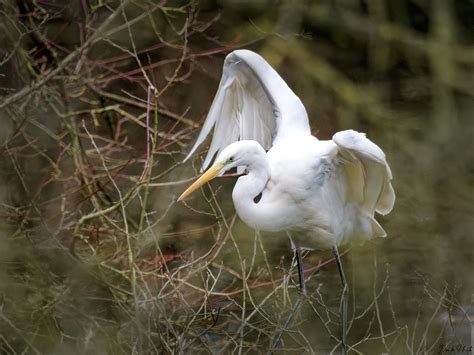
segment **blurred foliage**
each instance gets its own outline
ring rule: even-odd
[[[450,346],[469,345],[473,311],[472,303],[474,160],[472,115],[474,111],[474,3],[470,0],[323,0],[319,1],[223,0],[210,1],[3,0],[0,9],[0,214],[0,353],[89,354],[266,351],[298,295],[291,267],[291,255],[285,237],[256,234],[235,217],[229,195],[235,178],[223,177],[185,204],[175,204],[176,197],[198,172],[199,156],[190,164],[181,163],[206,114],[218,84],[224,56],[237,47],[258,51],[274,66],[307,107],[315,136],[328,140],[336,131],[349,128],[364,132],[384,149],[392,168],[398,201],[392,214],[380,219],[390,237],[353,246],[343,259],[350,277],[352,301],[350,337],[351,353],[431,353]],[[310,295],[284,337],[281,352],[330,352],[338,347],[339,279],[333,263],[317,264],[329,256],[327,252],[309,252],[305,257]]]

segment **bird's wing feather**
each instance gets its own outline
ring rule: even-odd
[[[269,149],[277,138],[300,132],[310,133],[307,115],[304,107],[300,100],[287,85],[274,69],[259,55],[247,50],[237,50],[227,56],[224,65],[223,73],[218,90],[210,109],[207,118],[195,143],[185,160],[189,159],[206,138],[214,126],[213,138],[208,152],[201,169],[206,169],[212,161],[213,157],[230,144],[239,140],[254,140],[260,143],[265,150]]]
[[[395,194],[391,184],[392,174],[389,166],[386,161],[383,151],[363,134],[352,130],[347,130],[334,134],[333,141],[338,145],[338,153],[345,166],[350,184],[350,190],[355,200],[360,202],[362,206],[372,213],[374,210],[381,214],[385,215],[392,210],[395,200]]]

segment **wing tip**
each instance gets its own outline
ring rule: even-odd
[[[184,163],[190,159],[191,157],[195,152],[198,147],[199,147],[200,143],[196,142],[195,144],[189,152],[182,162]]]
[[[388,181],[385,186],[381,194],[381,196],[377,202],[376,209],[377,213],[381,214],[382,215],[386,215],[390,213],[392,211],[395,204],[396,198],[395,192],[391,183]]]
[[[372,235],[378,238],[385,238],[387,237],[387,233],[386,232],[378,222],[372,217],[369,218],[372,229]]]

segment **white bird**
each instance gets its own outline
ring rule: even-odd
[[[332,248],[336,257],[345,291],[347,286],[339,256],[337,247],[352,240],[386,236],[385,232],[374,217],[375,212],[385,215],[392,210],[395,200],[395,194],[391,184],[392,175],[383,151],[362,133],[351,130],[336,133],[331,140],[322,141],[311,135],[307,113],[301,101],[278,74],[260,55],[248,50],[236,50],[226,57],[219,87],[203,127],[195,144],[185,160],[189,158],[203,142],[214,126],[214,133],[210,147],[201,169],[207,168],[217,153],[217,157],[211,167],[179,197],[180,201],[213,178],[235,167],[247,174],[238,178],[232,196],[237,213],[244,222],[255,229],[265,231],[289,231],[299,247],[323,249]],[[347,296],[345,292],[342,338],[344,348],[346,343]]]

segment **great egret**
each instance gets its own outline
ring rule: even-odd
[[[342,333],[343,352],[346,344],[348,287],[339,257],[338,246],[352,240],[386,236],[385,231],[374,218],[375,212],[385,215],[391,211],[395,200],[395,194],[391,184],[392,175],[382,150],[362,133],[351,130],[336,133],[330,141],[322,141],[312,136],[306,111],[302,103],[279,75],[260,55],[248,50],[235,50],[226,57],[219,87],[205,122],[196,142],[185,160],[189,158],[203,142],[214,126],[214,132],[211,144],[201,170],[205,170],[217,153],[214,164],[178,198],[182,200],[210,180],[235,166],[240,171],[246,170],[246,175],[239,177],[232,194],[233,201],[238,215],[246,223],[257,230],[270,231],[291,231],[298,247],[318,248],[333,248],[344,289]],[[303,290],[303,281],[300,268],[300,282]],[[301,266],[299,255],[295,249],[298,261]]]

